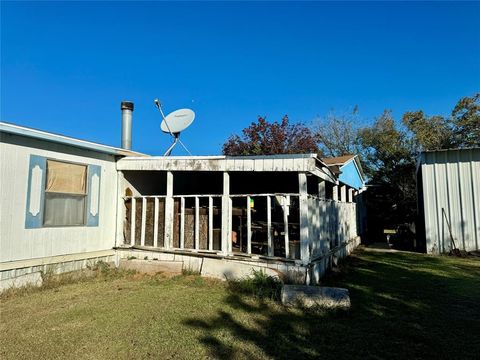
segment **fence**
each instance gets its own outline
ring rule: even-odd
[[[338,202],[331,200],[322,199],[317,197],[309,196],[308,199],[309,233],[309,237],[311,245],[311,257],[315,258],[323,255],[328,251],[345,243],[357,236],[356,203]]]

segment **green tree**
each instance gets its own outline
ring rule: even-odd
[[[359,139],[361,146],[364,170],[369,178],[368,182],[370,186],[367,192],[367,204],[369,220],[378,236],[384,228],[393,228],[402,223],[409,222],[415,220],[416,204],[415,167],[415,157],[413,151],[413,144],[406,131],[399,128],[390,111],[385,111],[381,116],[377,118],[372,126],[359,129]]]
[[[459,100],[452,112],[452,120],[454,127],[455,139],[457,147],[476,147],[480,146],[480,93],[477,93],[470,97],[465,97]]]
[[[417,152],[425,150],[436,150],[451,147],[454,139],[453,132],[453,128],[450,121],[442,116],[426,116],[423,111],[415,111],[413,112],[406,112],[403,116],[403,123],[410,132],[415,148]]]

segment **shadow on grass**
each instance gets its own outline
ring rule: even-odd
[[[224,308],[211,318],[191,318],[184,323],[188,326],[202,331],[200,339],[212,357],[221,359],[266,357],[287,359],[296,358],[402,358],[471,358],[480,352],[480,344],[476,334],[480,333],[480,262],[469,262],[414,254],[394,253],[371,253],[359,251],[347,260],[341,273],[331,275],[325,279],[325,285],[345,287],[350,290],[352,309],[348,312],[312,312],[286,308],[270,301],[262,302],[231,292],[224,300]]]

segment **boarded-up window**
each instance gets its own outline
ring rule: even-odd
[[[66,226],[85,225],[85,206],[87,193],[86,184],[87,166],[50,160],[47,160],[47,177],[45,185],[45,198],[44,225],[49,226]]]

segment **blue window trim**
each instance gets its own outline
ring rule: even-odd
[[[26,200],[25,217],[25,229],[44,228],[43,222],[45,202],[45,189],[47,174],[47,158],[45,157],[31,154],[30,157]],[[85,207],[85,214],[86,218],[85,225],[81,225],[79,226],[95,227],[99,225],[100,200],[101,184],[101,166],[97,165],[87,165],[87,195]],[[42,171],[40,184],[41,182],[39,211],[35,216],[30,213],[30,197],[32,190],[32,171],[37,165]],[[95,174],[99,177],[99,181],[98,187],[97,212],[95,216],[90,212],[90,208],[93,194],[92,193],[92,178]],[[53,159],[51,160],[69,162],[61,159]]]

